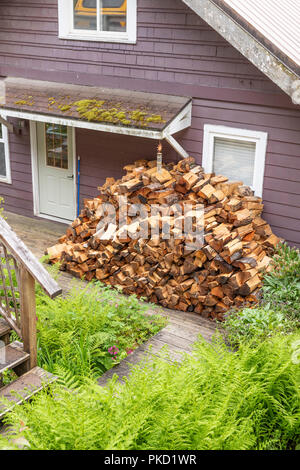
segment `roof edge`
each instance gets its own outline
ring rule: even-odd
[[[188,0],[181,0],[207,23],[246,58],[265,75],[291,97],[294,104],[300,104],[300,76],[295,71],[273,52],[272,52],[256,37],[241,24],[239,22],[236,17],[236,11],[233,19],[232,11],[229,6],[227,12],[221,0]]]
[[[226,3],[222,0],[210,0],[226,13],[240,26],[264,47],[287,67],[290,71],[294,73],[300,78],[300,67],[294,60],[290,58],[270,40],[268,40],[266,36],[260,32],[233,8]]]

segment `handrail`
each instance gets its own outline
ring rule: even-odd
[[[23,341],[23,347],[25,352],[29,353],[29,358],[27,362],[22,365],[22,373],[32,369],[37,365],[37,342],[35,280],[39,283],[49,297],[53,298],[62,293],[62,290],[32,253],[18,237],[4,219],[0,217],[0,281],[1,289],[0,314],[15,331]]]
[[[47,271],[26,246],[17,236],[4,219],[0,217],[0,239],[9,249],[11,253],[18,261],[33,277],[41,286],[46,293],[50,298],[54,298],[62,293],[62,290],[59,286],[53,279]]]

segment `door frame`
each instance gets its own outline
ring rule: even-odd
[[[35,216],[42,218],[59,222],[64,223],[72,222],[76,218],[77,214],[77,179],[76,136],[76,128],[71,126],[72,137],[72,141],[73,167],[73,172],[74,176],[73,181],[74,201],[74,205],[73,218],[69,220],[67,219],[63,219],[49,215],[43,214],[40,213],[40,205],[39,182],[38,153],[37,121],[30,120],[30,134],[31,156],[32,176],[33,198],[33,211]]]

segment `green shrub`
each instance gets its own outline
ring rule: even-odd
[[[274,310],[270,308],[270,304],[263,307],[251,308],[245,308],[240,311],[234,311],[227,315],[224,322],[220,324],[221,329],[225,332],[226,339],[230,345],[234,347],[238,346],[244,342],[252,341],[252,344],[256,344],[268,337],[269,337],[277,333],[287,333],[293,331],[295,328],[295,322],[288,320],[283,312]]]
[[[150,450],[203,450],[293,449],[299,441],[300,425],[300,404],[299,399],[300,365],[292,363],[293,343],[300,338],[299,334],[291,337],[277,336],[263,342],[255,348],[243,344],[237,353],[230,353],[222,341],[211,345],[203,341],[197,343],[193,356],[186,356],[183,362],[171,364],[162,358],[136,366],[124,386],[113,381],[104,389],[90,382],[72,392],[63,387],[55,385],[49,393],[42,393],[34,398],[32,402],[20,407],[16,407],[6,419],[19,438],[27,439],[30,449],[67,450],[71,449]],[[13,444],[1,437],[0,448],[11,448]]]
[[[146,316],[145,311],[146,307],[142,305],[135,296],[128,297],[122,296],[111,288],[102,286],[97,281],[84,288],[73,288],[65,298],[59,297],[53,300],[49,298],[38,289],[37,296],[38,362],[40,366],[49,371],[55,373],[58,366],[73,373],[79,381],[84,377],[98,376],[122,360],[142,343],[155,334],[165,325],[165,319],[159,316]]]
[[[225,333],[227,339],[230,344],[235,347],[245,341],[258,342],[265,338],[273,335],[278,332],[282,334],[297,330],[300,326],[300,254],[299,250],[293,249],[286,244],[281,244],[273,258],[272,263],[272,271],[266,274],[264,278],[263,295],[262,301],[260,306],[252,308],[246,308],[240,311],[232,311],[226,317],[225,322],[219,326]]]
[[[4,201],[3,197],[0,196],[0,217],[3,217],[4,206],[3,208]]]
[[[264,302],[269,303],[274,307],[272,308],[281,309],[285,314],[285,315],[297,321],[300,321],[300,250],[290,248],[287,244],[281,244],[276,253],[273,259],[273,268],[271,272],[267,274],[264,278],[263,296]]]

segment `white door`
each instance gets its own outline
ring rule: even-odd
[[[72,128],[60,125],[47,123],[37,123],[37,151],[39,186],[39,214],[70,221],[75,218],[75,180],[73,160]]]

